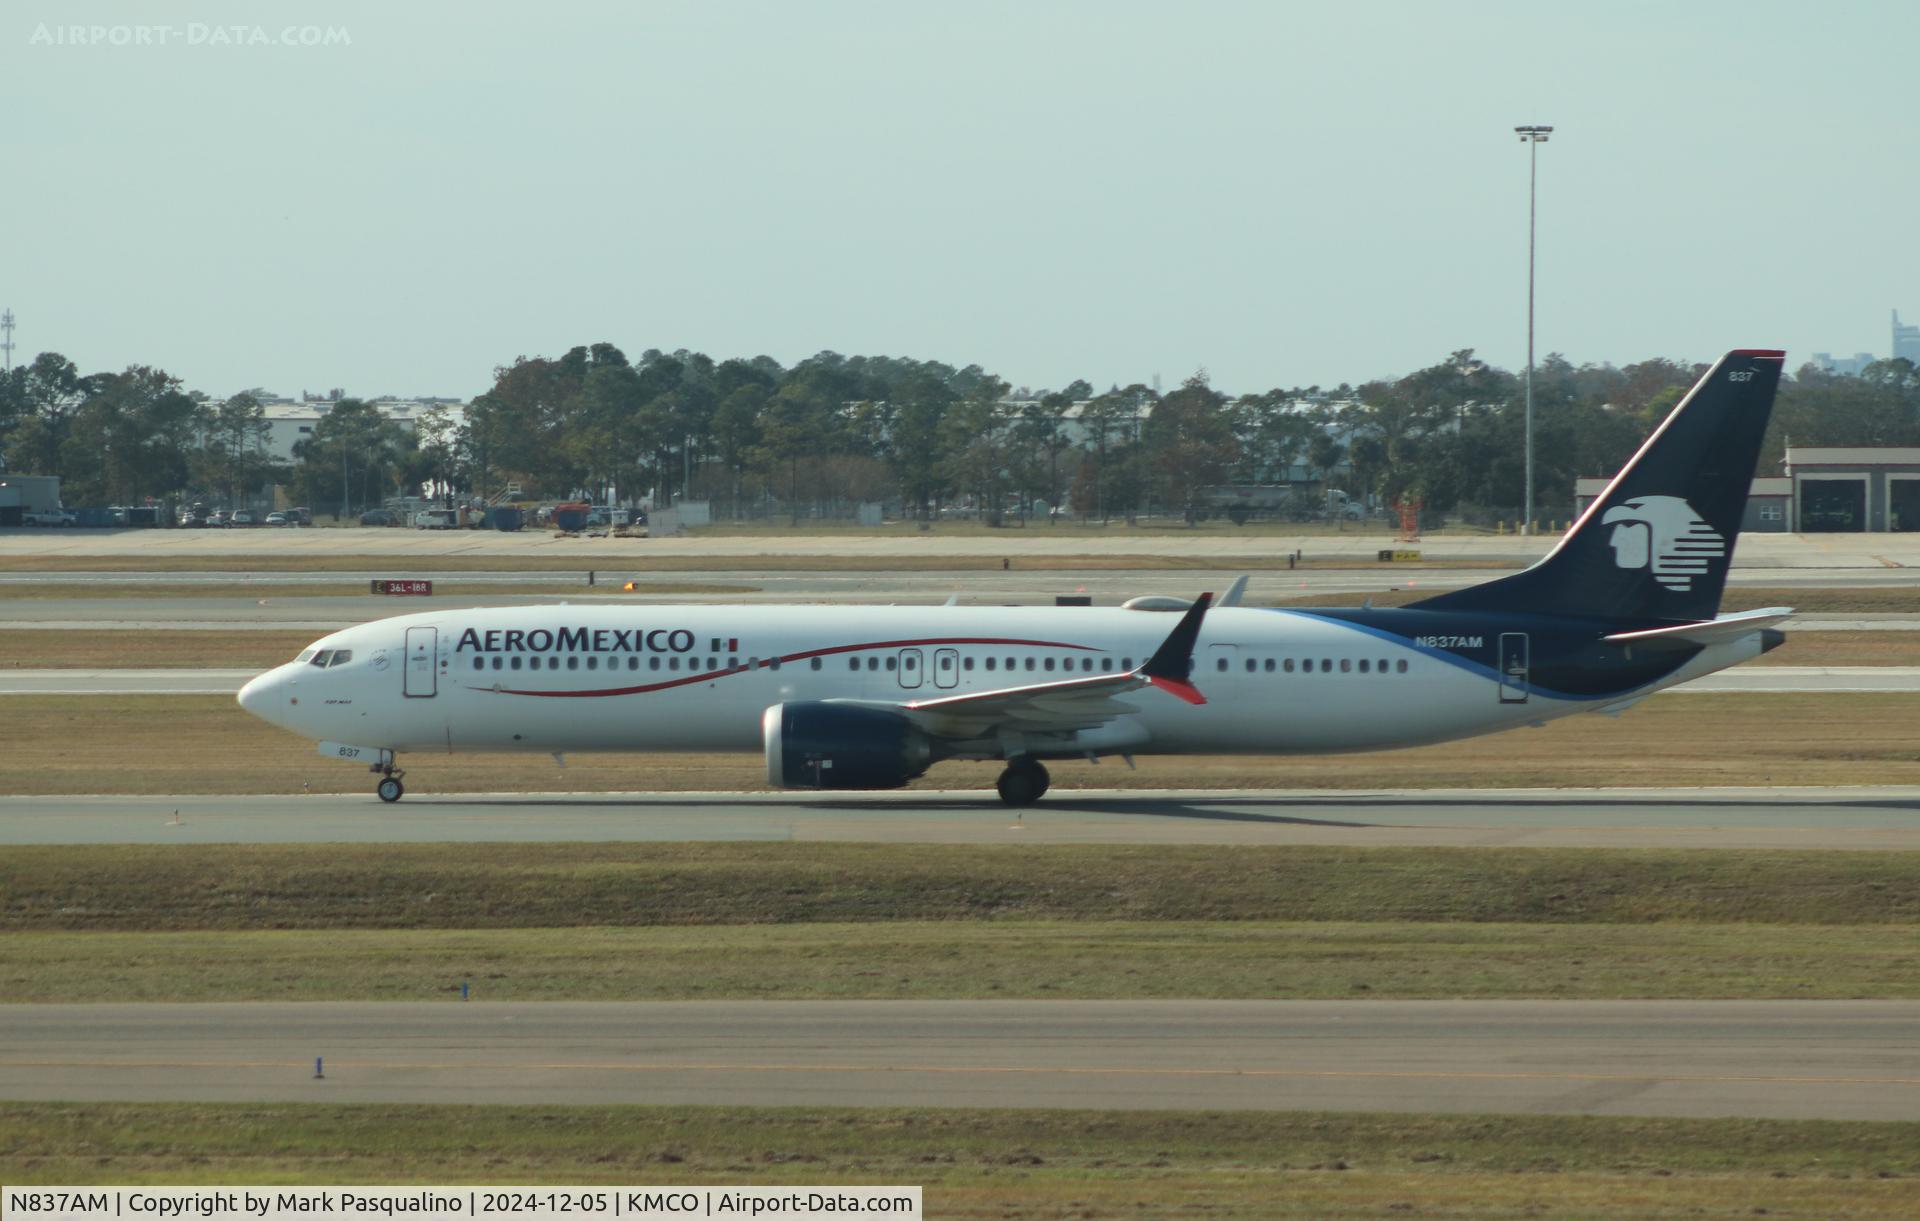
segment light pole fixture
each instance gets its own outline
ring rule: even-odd
[[[1534,531],[1534,466],[1533,399],[1536,219],[1537,146],[1548,141],[1553,126],[1523,125],[1513,128],[1521,141],[1529,146],[1529,227],[1527,317],[1527,361],[1525,381],[1525,474],[1523,534],[1531,535]]]

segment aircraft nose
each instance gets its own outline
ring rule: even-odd
[[[245,683],[237,694],[237,701],[244,710],[267,721],[275,723],[280,721],[285,697],[280,672],[276,669],[257,676]]]

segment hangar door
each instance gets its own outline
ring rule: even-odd
[[[1920,479],[1904,478],[1890,478],[1887,483],[1889,509],[1887,527],[1889,531],[1900,532],[1920,531]]]
[[[1799,484],[1801,497],[1800,526],[1801,532],[1861,532],[1867,529],[1867,484],[1864,478],[1804,479]]]

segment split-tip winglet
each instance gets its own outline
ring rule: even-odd
[[[1212,592],[1203,593],[1186,612],[1151,658],[1142,665],[1137,673],[1149,683],[1191,704],[1200,705],[1208,701],[1189,680],[1192,670],[1193,652],[1203,620],[1212,600]]]

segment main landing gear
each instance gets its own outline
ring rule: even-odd
[[[1036,760],[1023,756],[1010,761],[996,782],[997,791],[1005,804],[1016,807],[1034,804],[1047,792],[1051,779],[1046,768]]]
[[[395,767],[390,763],[372,766],[369,770],[383,773],[383,777],[376,787],[376,793],[383,802],[392,803],[401,799],[405,791],[402,781],[404,771]]]

